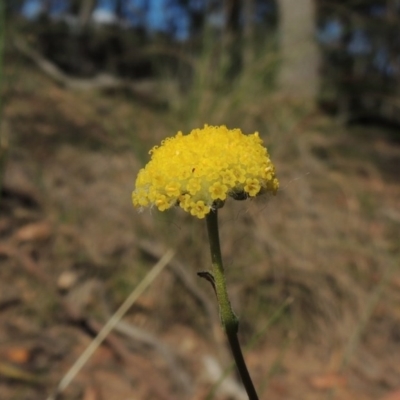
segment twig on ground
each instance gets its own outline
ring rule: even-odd
[[[111,331],[134,303],[171,260],[174,255],[173,251],[169,250],[156,264],[145,277],[141,282],[133,291],[112,317],[111,317],[98,334],[76,361],[59,383],[53,394],[48,397],[48,400],[55,400],[60,393],[69,385],[87,361],[101,344]]]

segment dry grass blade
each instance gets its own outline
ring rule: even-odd
[[[68,386],[77,374],[103,341],[129,309],[171,260],[174,255],[174,251],[170,250],[165,253],[165,254],[156,264],[140,283],[132,292],[125,301],[104,326],[66,374],[59,383],[54,393],[49,396],[47,400],[55,400],[60,393]]]

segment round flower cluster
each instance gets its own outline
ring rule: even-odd
[[[135,207],[142,207],[155,205],[161,212],[175,205],[179,206],[194,216],[202,218],[212,210],[223,206],[228,195],[238,200],[253,197],[268,191],[275,194],[279,186],[274,167],[270,160],[267,150],[257,132],[250,135],[243,134],[240,129],[229,130],[226,126],[211,126],[205,125],[203,129],[194,129],[187,136],[178,131],[176,136],[163,140],[160,146],[156,146],[150,151],[151,159],[145,167],[140,170],[136,182],[135,189],[132,194],[132,200]]]

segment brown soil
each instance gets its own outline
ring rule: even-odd
[[[3,131],[9,135],[10,142],[0,206],[0,399],[46,399],[106,321],[168,248],[176,249],[175,264],[166,268],[128,313],[120,327],[109,336],[59,398],[91,400],[206,399],[220,374],[232,363],[218,321],[212,290],[205,281],[196,278],[196,271],[208,268],[209,259],[203,222],[193,220],[178,210],[163,214],[152,210],[139,213],[132,208],[130,197],[136,173],[147,157],[146,151],[175,130],[176,121],[165,111],[154,111],[134,100],[115,94],[68,92],[48,82],[46,78],[24,66],[6,86]],[[268,135],[282,188],[277,197],[246,202],[228,203],[221,213],[221,237],[232,301],[241,319],[241,336],[248,365],[262,399],[400,399],[400,255],[399,236],[400,214],[400,136],[389,137],[374,127],[346,130],[320,114],[309,117],[307,124],[286,125],[284,114]],[[229,373],[216,392],[215,399],[246,399],[237,377]]]

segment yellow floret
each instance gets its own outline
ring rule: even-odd
[[[180,193],[180,184],[176,182],[172,182],[165,186],[165,190],[168,196],[173,197],[179,197]]]
[[[257,195],[259,192],[261,188],[261,186],[258,179],[252,178],[248,178],[244,187],[245,192],[249,194],[249,195],[253,197]]]
[[[164,195],[160,195],[154,202],[156,206],[160,211],[164,211],[170,207],[166,196]]]
[[[225,185],[220,182],[215,182],[209,189],[209,191],[213,200],[218,200],[216,199],[224,200],[226,199],[228,190],[228,186]]]
[[[202,219],[206,216],[205,215],[209,213],[211,208],[209,206],[205,205],[204,201],[200,201],[202,200],[195,202],[191,203],[190,208],[190,213],[200,219]]]
[[[200,190],[201,186],[200,179],[196,178],[192,178],[188,180],[187,187],[187,191],[192,195],[194,195]]]
[[[228,196],[239,199],[255,196],[269,191],[275,194],[279,186],[274,167],[258,133],[247,135],[243,134],[239,128],[230,130],[225,126],[206,126],[202,129],[194,129],[188,135],[178,132],[176,136],[163,140],[160,146],[153,147],[150,151],[151,159],[145,167],[139,171],[132,200],[135,207],[141,207],[155,205],[161,212],[177,204],[187,212],[199,218],[203,218],[214,208],[221,207]]]

